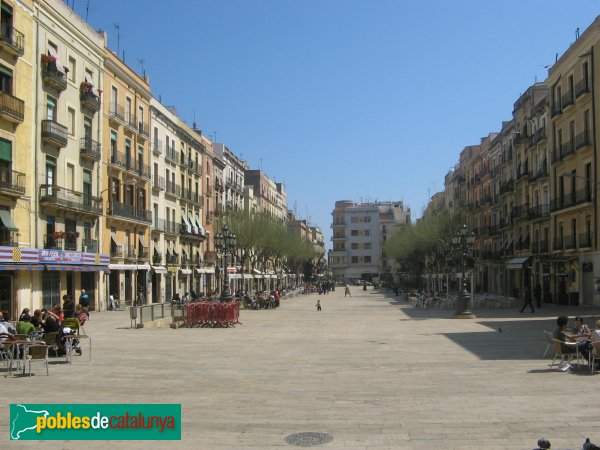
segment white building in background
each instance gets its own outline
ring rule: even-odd
[[[358,279],[377,280],[385,273],[391,270],[388,261],[383,257],[382,250],[383,245],[387,238],[402,228],[411,225],[410,209],[405,211],[403,202],[380,202],[357,204],[351,201],[337,201],[333,212],[332,233],[333,248],[329,253],[329,266],[335,279]]]
[[[244,173],[248,166],[246,162],[239,158],[227,147],[221,143],[213,143],[213,150],[215,157],[219,158],[224,166],[222,170],[223,191],[221,200],[225,211],[230,209],[237,210],[244,210],[244,188],[245,182]]]

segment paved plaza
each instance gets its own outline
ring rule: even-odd
[[[326,433],[334,439],[313,448],[338,449],[533,449],[539,437],[549,438],[553,449],[580,449],[585,437],[600,444],[600,373],[591,376],[586,369],[564,372],[548,369],[549,359],[541,359],[545,346],[542,329],[553,329],[557,314],[578,314],[599,317],[600,310],[549,305],[534,314],[503,310],[476,311],[476,320],[451,320],[451,311],[414,309],[389,293],[352,287],[352,297],[344,298],[342,289],[320,297],[323,310],[316,312],[317,294],[283,300],[278,310],[240,311],[241,324],[229,329],[131,329],[128,311],[94,313],[84,328],[93,338],[93,361],[87,361],[87,345],[83,357],[75,357],[72,365],[51,364],[49,378],[38,365],[35,377],[0,377],[0,391],[4,400],[0,413],[0,448],[96,449],[101,448],[238,449],[299,448],[286,443],[286,436],[303,432]],[[9,403],[182,403],[182,441],[165,442],[8,442]]]

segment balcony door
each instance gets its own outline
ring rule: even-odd
[[[9,141],[4,139],[0,139],[0,187],[9,188],[13,185],[12,180],[12,143]]]
[[[56,118],[57,110],[56,112],[57,104],[57,100],[52,97],[48,96],[47,98],[46,111],[46,118],[51,121],[56,122],[57,116]]]
[[[9,69],[3,66],[0,66],[0,91],[9,95],[12,95],[13,91],[13,72]]]
[[[92,176],[91,171],[87,170],[83,170],[83,204],[87,206],[91,206],[92,188],[92,182],[91,180]]]
[[[76,225],[76,220],[65,219],[65,235],[66,233],[65,242],[65,250],[76,251],[77,249]]]
[[[84,116],[83,123],[83,135],[86,149],[91,149],[92,135],[92,120],[88,117]]]
[[[47,195],[52,196],[53,194],[53,187],[56,182],[56,159],[51,157],[46,157],[46,175]]]

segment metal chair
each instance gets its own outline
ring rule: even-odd
[[[597,359],[600,360],[600,342],[594,342],[591,344],[593,348],[591,349],[589,358],[590,370],[592,374],[594,373],[595,369],[595,363]]]
[[[547,345],[545,350],[543,354],[543,358],[545,358],[547,354],[549,349],[553,348],[553,336],[552,332],[545,330],[543,330],[543,331]]]
[[[549,367],[553,366],[556,359],[559,355],[561,358],[561,363],[564,362],[566,356],[568,362],[570,363],[575,352],[572,353],[568,352],[564,352],[563,353],[561,344],[563,344],[563,342],[557,339],[553,339],[553,347],[555,351],[555,354],[553,359]]]

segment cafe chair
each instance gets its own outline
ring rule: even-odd
[[[554,347],[553,340],[553,336],[552,332],[551,332],[544,330],[543,331],[545,337],[545,341],[547,345],[545,350],[543,354],[543,358],[545,358],[549,350]]]
[[[29,351],[27,357],[29,368],[29,376],[31,376],[31,363],[34,361],[42,362],[45,364],[47,376],[49,375],[48,366],[48,346],[41,344],[39,345],[34,345],[29,347]]]
[[[592,374],[594,373],[595,369],[595,364],[596,360],[600,360],[600,342],[594,342],[591,344],[593,348],[591,349],[589,358],[590,370]]]
[[[576,354],[574,353],[567,353],[562,351],[561,344],[564,343],[557,339],[553,339],[553,346],[555,353],[554,357],[549,367],[553,366],[556,359],[560,356],[561,360],[560,359],[561,363],[566,359],[570,364],[572,357]]]

